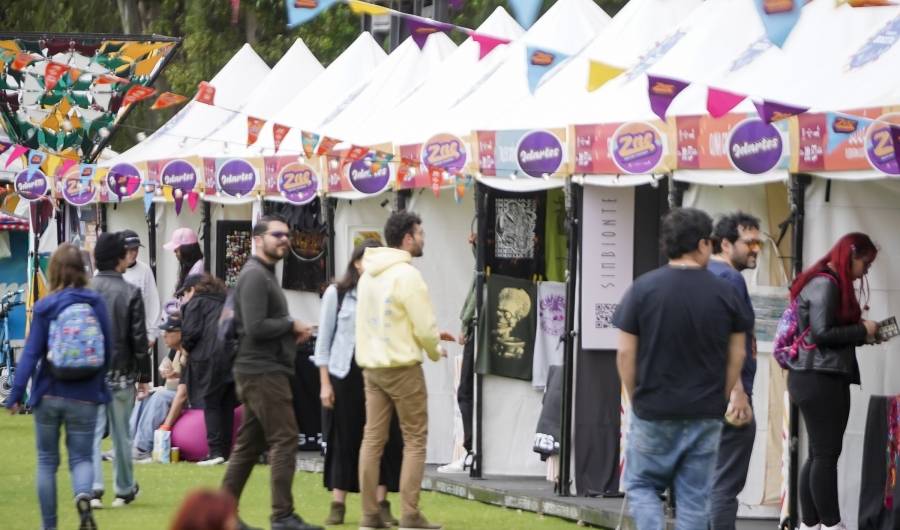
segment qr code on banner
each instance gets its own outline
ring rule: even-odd
[[[613,315],[618,307],[618,304],[603,303],[595,304],[595,328],[604,329],[615,328],[612,322]]]

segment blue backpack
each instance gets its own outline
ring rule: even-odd
[[[103,369],[105,358],[104,336],[97,316],[92,306],[85,303],[75,303],[65,308],[50,325],[47,359],[50,370],[60,380],[75,380],[92,378]]]

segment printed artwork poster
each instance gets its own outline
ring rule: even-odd
[[[282,287],[286,289],[323,294],[328,284],[326,270],[325,248],[326,244],[326,234],[322,232],[307,232],[294,229],[291,233],[291,242],[290,251],[284,261],[284,268],[282,282]]]
[[[520,193],[489,190],[487,222],[485,233],[486,266],[494,273],[511,277],[531,280],[537,275],[545,275],[546,243],[545,233],[547,205],[547,192]]]
[[[634,244],[634,223],[635,201],[633,187],[601,187],[589,186],[584,188],[582,216],[582,230],[585,235],[582,239],[580,280],[581,286],[581,338],[584,349],[614,350],[618,347],[619,331],[612,324],[612,317],[621,299],[633,282]]]
[[[373,225],[350,225],[348,228],[348,242],[349,246],[347,254],[348,256],[352,255],[354,248],[367,239],[374,239],[386,246],[386,242],[383,230],[383,226]]]
[[[482,316],[483,332],[479,333],[480,347],[475,369],[477,373],[494,375],[532,381],[534,347],[538,309],[537,298],[537,287],[535,282],[492,274],[486,281],[486,292],[485,306]]]

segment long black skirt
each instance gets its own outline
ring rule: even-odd
[[[325,452],[324,485],[329,490],[338,489],[356,493],[360,491],[359,480],[359,457],[366,419],[365,393],[362,371],[354,361],[347,376],[343,380],[331,375],[331,381],[335,396],[334,409],[329,410],[323,407],[323,436],[326,447]],[[398,492],[403,449],[402,433],[400,429],[398,417],[395,412],[391,422],[389,440],[385,446],[380,468],[380,485],[386,485],[389,492]]]

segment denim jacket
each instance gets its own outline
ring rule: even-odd
[[[346,293],[343,299],[339,314],[337,310],[338,302],[338,294],[336,286],[332,285],[326,289],[322,299],[317,341],[313,362],[318,367],[327,366],[330,374],[342,379],[349,373],[354,357],[357,294],[355,289]]]

